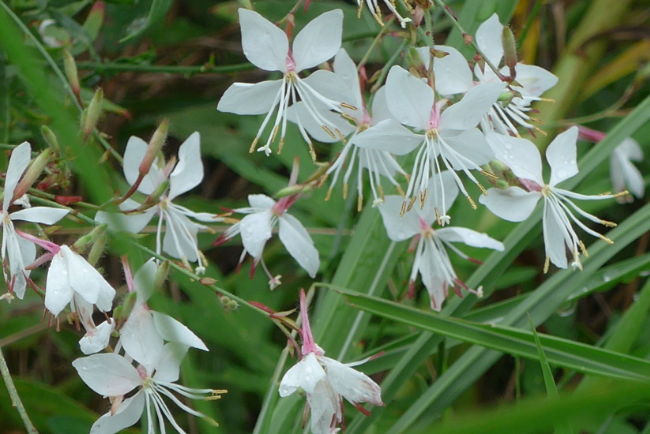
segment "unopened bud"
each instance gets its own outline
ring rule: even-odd
[[[289,186],[282,189],[275,194],[275,198],[280,198],[289,196],[300,193],[303,191],[304,187],[303,185],[295,185],[293,186]]]
[[[502,33],[502,43],[504,51],[505,64],[508,66],[510,73],[510,79],[513,80],[516,78],[516,72],[515,67],[517,63],[517,51],[516,42],[512,31],[509,26],[504,26]]]
[[[103,92],[102,88],[98,88],[95,93],[88,107],[85,118],[82,124],[82,132],[84,140],[87,140],[93,132],[96,126],[100,116],[102,112],[103,100]]]
[[[417,49],[410,47],[406,54],[406,59],[410,72],[419,77],[426,77],[427,66],[424,62]]]
[[[74,57],[70,53],[69,51],[64,49],[63,51],[64,63],[64,70],[70,86],[73,93],[74,93],[78,100],[80,100],[80,87],[77,68]]]
[[[32,185],[39,177],[49,161],[52,151],[51,149],[47,149],[34,159],[15,189],[13,200],[15,200],[23,196]]]
[[[134,307],[137,300],[137,292],[129,292],[120,306],[116,307],[113,313],[113,318],[120,323],[122,323],[127,320],[131,313]]]
[[[465,45],[469,45],[473,43],[474,42],[474,38],[472,35],[465,33],[464,32],[462,36]]]
[[[43,137],[50,148],[56,153],[60,153],[60,146],[57,138],[53,131],[47,126],[43,125],[41,128],[41,132]]]
[[[153,284],[154,290],[162,287],[168,276],[169,271],[170,267],[170,261],[163,261],[157,268],[154,278]]]
[[[168,179],[164,181],[151,193],[151,194],[146,200],[145,204],[154,204],[159,202],[162,195],[165,194],[169,187],[169,181]]]
[[[93,243],[87,259],[90,265],[95,266],[99,260],[104,251],[106,245],[107,239],[107,235],[104,233],[97,238],[96,242]]]
[[[164,145],[167,137],[168,132],[169,120],[164,119],[154,133],[148,147],[142,162],[139,167],[139,173],[144,176],[149,173],[150,168]]]
[[[227,311],[232,310],[234,310],[238,308],[238,303],[234,300],[226,296],[223,296],[219,298],[222,305]]]
[[[104,234],[107,227],[106,223],[98,226],[96,226],[91,232],[86,235],[81,237],[72,245],[72,249],[77,252],[82,252],[87,249],[88,246],[96,242],[100,236]]]

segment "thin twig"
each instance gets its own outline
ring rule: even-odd
[[[8,391],[12,404],[16,408],[22,419],[28,433],[33,434],[38,434],[37,430],[32,423],[19,396],[12,379],[2,351],[0,349],[0,371]]]

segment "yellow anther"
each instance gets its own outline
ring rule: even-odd
[[[600,220],[600,223],[605,226],[608,227],[616,227],[617,225],[616,223],[609,221],[604,220]]]
[[[548,256],[546,256],[544,266],[544,268],[543,271],[545,275],[549,270],[550,262],[550,257]]]
[[[258,138],[255,138],[251,145],[250,150],[249,148],[249,153],[253,153],[255,150],[257,146],[258,142]]]
[[[321,128],[329,135],[333,138],[335,139],[337,138],[335,134],[332,132],[330,128],[329,128],[325,125],[321,125]]]
[[[346,108],[357,112],[358,108],[352,105],[345,103],[340,103],[341,107]]]
[[[477,208],[477,206],[473,199],[469,196],[466,196],[467,199],[471,206],[473,210],[476,210]]]
[[[607,243],[611,245],[614,244],[613,240],[610,239],[602,235],[600,235],[600,238]]]

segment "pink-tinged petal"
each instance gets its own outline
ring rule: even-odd
[[[533,143],[528,140],[504,135],[492,132],[487,132],[486,138],[495,155],[496,159],[500,160],[510,168],[517,177],[534,181],[540,186],[544,185],[542,174],[542,164],[538,149]]]
[[[31,208],[23,209],[10,214],[10,218],[13,220],[19,220],[51,225],[57,222],[70,212],[64,209],[59,209],[48,207],[33,207]]]
[[[112,302],[115,295],[115,291],[99,272],[84,259],[65,245],[61,247],[61,252],[67,262],[70,286],[78,294],[91,304],[96,304],[99,310],[104,311],[110,311],[112,308]]]
[[[422,143],[424,139],[422,135],[415,134],[393,119],[387,119],[359,134],[355,136],[354,143],[359,147],[389,152],[396,155],[404,155],[413,151],[416,147]]]
[[[97,393],[104,396],[117,396],[124,395],[142,384],[142,380],[139,375],[135,367],[123,357],[113,353],[109,354],[97,354],[75,360],[71,363],[77,371],[82,380],[93,390]]]
[[[348,54],[345,49],[340,49],[334,58],[333,67],[335,73],[344,83],[349,92],[347,102],[358,108],[361,112],[363,106],[363,102],[360,85],[358,72],[355,64]]]
[[[528,96],[538,97],[551,88],[558,82],[558,77],[545,69],[538,66],[518,63],[515,67],[517,75],[515,80],[523,87],[522,94],[524,98]]]
[[[559,218],[562,217],[557,212],[563,213],[562,210],[553,209],[553,205],[545,201],[543,220],[543,235],[546,255],[554,265],[560,268],[567,268],[568,263],[566,251],[568,246],[572,244],[570,236],[567,229]]]
[[[394,119],[389,107],[386,94],[386,88],[387,87],[383,86],[375,92],[374,97],[372,101],[371,114],[371,125],[375,125],[384,120],[389,119]]]
[[[434,92],[428,85],[412,75],[400,66],[393,66],[390,70],[386,82],[386,96],[388,101],[390,101],[389,108],[393,116],[402,124],[413,127],[420,130],[428,129],[432,109],[434,101]]]
[[[115,414],[112,416],[110,411],[99,418],[93,425],[89,434],[115,434],[135,424],[141,417],[144,409],[145,401],[145,393],[141,391],[132,397],[125,399],[119,406]]]
[[[171,201],[179,195],[188,191],[200,184],[204,175],[203,164],[201,159],[200,142],[200,134],[197,132],[193,132],[180,147],[178,157],[179,159],[177,164],[170,176],[170,189],[168,197]]]
[[[281,89],[283,80],[273,80],[271,81],[264,81],[256,84],[238,83],[232,84],[226,91],[218,103],[217,110],[224,112],[242,115],[257,115],[267,113],[273,109],[278,102],[276,100]]]
[[[272,234],[272,223],[273,213],[269,210],[248,215],[240,221],[240,230],[243,244],[245,249],[254,259],[259,260],[262,256],[264,246],[267,240],[271,238]]]
[[[123,347],[126,353],[135,360],[146,367],[148,373],[152,372],[158,361],[164,344],[163,340],[156,327],[150,310],[148,310],[144,305],[140,304],[135,306],[126,322],[120,331],[120,339]]]
[[[201,339],[196,336],[191,330],[181,323],[168,315],[155,311],[151,311],[156,329],[162,338],[167,341],[180,343],[186,346],[208,351],[208,349]]]
[[[261,194],[252,194],[248,196],[248,201],[251,207],[256,209],[263,210],[268,210],[272,208],[276,203],[276,201],[269,197],[265,195]]]
[[[279,28],[256,12],[241,8],[239,10],[239,17],[241,29],[243,51],[248,60],[259,68],[268,71],[279,71],[286,72],[286,59],[289,52],[289,43],[286,34]]]
[[[145,263],[135,274],[133,279],[135,288],[137,295],[137,303],[140,304],[145,303],[151,296],[156,289],[154,286],[155,275],[158,270],[153,258]]]
[[[494,153],[488,144],[483,134],[477,128],[472,128],[457,134],[449,134],[449,131],[441,132],[440,136],[450,147],[442,147],[441,151],[441,155],[445,158],[450,161],[455,170],[462,170],[464,167],[471,168],[464,160],[459,161],[450,155],[450,153],[455,153],[459,154],[476,165],[480,166],[488,163],[494,159]]]
[[[441,45],[436,45],[435,49],[449,54],[441,58],[434,58],[435,87],[437,92],[441,95],[446,96],[464,93],[474,87],[473,75],[467,61],[461,53],[453,47]],[[424,47],[417,50],[421,53],[425,53],[429,57],[429,47]],[[428,60],[425,60],[425,65],[428,65]]]
[[[132,136],[127,143],[124,155],[123,169],[125,177],[128,183],[134,185],[139,175],[139,168],[144,159],[148,146],[148,144],[138,137]],[[145,175],[138,188],[141,193],[148,195],[152,193],[165,179],[161,169],[158,166],[158,157],[156,157],[147,175]]]
[[[529,193],[518,187],[511,187],[506,190],[502,190],[494,188],[489,189],[486,196],[479,196],[479,202],[487,207],[492,213],[505,220],[516,222],[522,221],[529,217],[541,197],[541,193],[533,191]]]
[[[93,354],[103,350],[108,346],[111,335],[115,325],[115,321],[111,321],[110,325],[106,320],[93,330],[88,331],[85,336],[81,339],[79,343],[81,351],[86,355]]]
[[[327,374],[327,381],[333,389],[335,393],[342,395],[345,399],[352,403],[366,402],[379,406],[383,405],[381,397],[381,387],[366,375],[346,365],[327,357],[321,357],[320,360],[325,367]]]
[[[71,300],[74,292],[69,282],[68,269],[68,264],[60,252],[54,256],[49,267],[46,284],[46,290],[44,302],[45,307],[55,316],[59,314]]]
[[[498,68],[503,56],[502,34],[504,26],[500,23],[498,15],[495,12],[491,17],[480,25],[476,33],[476,43],[490,61]]]
[[[279,238],[287,250],[302,268],[306,270],[311,278],[314,278],[318,270],[320,264],[318,252],[314,246],[313,242],[308,233],[298,219],[286,213],[279,218]]]
[[[28,142],[24,142],[13,149],[9,162],[6,174],[4,187],[3,210],[7,211],[11,203],[14,193],[14,191],[23,174],[30,162],[31,158],[31,147]]]
[[[158,382],[169,382],[169,383],[177,381],[179,378],[180,365],[187,352],[189,347],[178,342],[166,343],[161,352],[159,360],[155,368],[156,370],[153,379]]]
[[[578,136],[578,128],[574,126],[570,128],[556,137],[549,146],[546,151],[546,158],[551,168],[551,179],[549,185],[554,186],[563,181],[574,176],[578,173],[576,143]]]
[[[292,52],[296,71],[300,71],[314,67],[332,58],[341,49],[343,17],[343,12],[339,9],[323,13],[323,14],[308,23],[298,34],[293,41]]]
[[[290,395],[300,388],[308,393],[312,393],[318,382],[326,377],[326,373],[319,363],[314,353],[308,353],[303,359],[286,372],[281,381],[279,388],[279,393],[282,398]]]
[[[384,203],[378,207],[382,217],[384,225],[386,229],[388,237],[393,241],[397,242],[409,239],[421,232],[420,219],[420,214],[414,209],[419,205],[416,203],[411,211],[407,212],[401,217],[400,214],[404,199],[400,196],[391,196],[384,197]]]
[[[458,227],[448,227],[436,230],[437,236],[441,239],[448,242],[461,242],[469,246],[483,248],[487,248],[499,251],[504,251],[504,245],[500,242],[488,236],[487,234],[474,231],[470,229]]]
[[[467,92],[460,101],[447,108],[442,112],[440,120],[440,130],[467,130],[476,127],[486,113],[497,100],[501,94],[505,89],[505,83],[501,82],[495,82],[493,83],[485,83],[474,87]]]

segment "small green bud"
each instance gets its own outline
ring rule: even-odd
[[[34,159],[18,184],[14,192],[14,200],[23,196],[32,185],[40,176],[49,161],[52,150],[50,149],[46,149]]]
[[[165,261],[157,267],[156,272],[154,276],[154,289],[161,288],[166,280],[170,269],[170,261]]]
[[[504,26],[502,33],[502,41],[504,52],[505,63],[507,67],[508,66],[510,74],[510,79],[513,80],[516,78],[516,72],[515,67],[517,63],[517,51],[516,42],[512,31],[509,26]]]
[[[154,133],[146,151],[144,158],[139,167],[139,173],[143,176],[149,173],[150,168],[164,145],[167,137],[168,131],[169,121],[165,118]]]
[[[406,53],[406,60],[410,71],[419,77],[426,77],[426,72],[429,66],[425,64],[417,49],[412,46]]]
[[[103,101],[103,92],[102,88],[98,88],[95,93],[88,107],[85,118],[82,124],[82,132],[84,140],[87,140],[93,132],[101,115],[102,111]]]
[[[47,143],[50,148],[56,153],[60,153],[60,146],[57,138],[53,131],[47,126],[43,125],[41,128],[41,132],[43,137]]]
[[[80,93],[80,85],[79,81],[77,68],[76,63],[74,58],[69,51],[64,49],[63,51],[64,63],[64,70],[70,86],[77,99],[79,99]]]
[[[77,252],[82,252],[87,249],[88,245],[96,243],[100,236],[101,236],[105,233],[107,226],[106,224],[101,224],[103,225],[96,226],[91,232],[86,235],[81,237],[72,245],[72,249]]]
[[[274,197],[279,198],[290,196],[296,194],[303,192],[305,186],[301,185],[292,185],[294,186],[289,186],[282,189],[276,193]]]
[[[115,308],[113,316],[116,320],[122,323],[127,320],[131,313],[134,307],[137,300],[137,292],[132,292],[128,293],[121,305]],[[118,308],[119,310],[119,317],[118,314]]]
[[[98,237],[96,241],[92,246],[88,256],[88,261],[91,265],[95,266],[103,253],[107,242],[107,237],[105,232]]]

